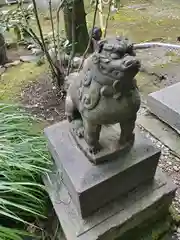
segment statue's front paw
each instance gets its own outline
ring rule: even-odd
[[[94,146],[91,146],[89,147],[89,151],[90,153],[95,155],[96,154],[99,152],[100,152],[101,148],[101,145],[99,143]]]
[[[68,122],[72,122],[74,120],[72,116],[68,116],[67,114],[67,118]]]
[[[84,128],[78,128],[78,129],[75,127],[73,127],[73,130],[74,134],[80,138],[83,138],[84,136]]]
[[[83,138],[84,136],[84,128],[82,127],[78,129],[77,128],[76,133],[79,138]]]
[[[74,120],[72,124],[72,129],[75,135],[79,137],[79,138],[83,138],[84,136],[84,129],[83,125],[82,120]]]

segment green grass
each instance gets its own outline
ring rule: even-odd
[[[46,215],[47,205],[47,196],[43,185],[41,179],[42,174],[46,173],[50,167],[51,163],[49,155],[46,146],[46,142],[41,132],[42,131],[37,132],[39,125],[35,120],[18,107],[1,103],[0,106],[0,219],[3,219],[3,223],[8,223],[8,225],[0,226],[0,239],[10,239],[17,240],[21,239],[17,237],[10,238],[11,235],[15,235],[19,236],[21,233],[14,229],[10,226],[11,230],[5,227],[9,227],[9,222],[14,224],[21,223],[23,227],[35,221],[36,218],[42,218]],[[6,234],[8,238],[5,238]]]

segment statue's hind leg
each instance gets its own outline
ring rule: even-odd
[[[121,131],[120,142],[121,145],[125,145],[123,144],[134,142],[134,136],[135,138],[134,132],[136,117],[136,116],[132,118],[123,122],[120,122]]]

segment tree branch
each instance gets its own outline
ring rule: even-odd
[[[51,68],[51,70],[54,76],[58,79],[58,75],[55,69],[56,69],[56,68],[53,63],[48,51],[46,47],[45,40],[44,42],[44,37],[42,31],[41,25],[40,23],[37,9],[36,0],[32,0],[34,8],[34,12],[35,14],[36,20],[38,27],[41,39],[44,52],[49,63]]]
[[[55,34],[54,25],[52,13],[52,0],[49,0],[49,8],[50,18],[52,30],[53,35],[53,39],[55,54],[56,60],[57,62],[57,54],[56,41]]]
[[[72,13],[72,47],[71,54],[68,64],[67,75],[69,75],[71,68],[71,64],[75,54],[75,21],[74,23],[75,17],[75,0],[73,0]]]
[[[58,7],[56,15],[57,19],[57,53],[58,51],[57,58],[59,62],[60,60],[60,16],[59,18],[60,11],[63,5],[65,0],[61,0],[61,1]]]

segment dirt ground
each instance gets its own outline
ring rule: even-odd
[[[21,101],[25,108],[31,112],[36,116],[49,122],[50,123],[61,121],[65,119],[64,108],[64,96],[62,92],[54,85],[48,73],[45,73],[41,75],[35,83],[27,85],[23,90],[21,94]]]

